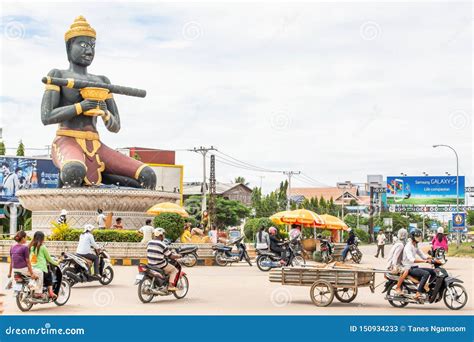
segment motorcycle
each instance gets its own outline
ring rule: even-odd
[[[354,244],[350,245],[349,250],[352,260],[356,263],[360,263],[363,255],[359,248],[358,249],[359,241],[356,237]]]
[[[414,304],[436,303],[443,299],[446,306],[452,310],[460,310],[465,306],[468,300],[468,295],[466,290],[461,284],[463,281],[454,277],[451,277],[445,269],[441,267],[439,262],[433,260],[432,262],[436,276],[428,280],[427,285],[429,288],[427,292],[422,294],[419,299],[412,298],[417,291],[419,281],[412,277],[408,276],[402,284],[402,294],[397,294],[395,291],[399,275],[388,273],[385,274],[386,281],[384,289],[382,293],[386,293],[385,299],[393,306],[401,309],[411,303]]]
[[[321,257],[323,262],[325,263],[329,263],[333,261],[334,245],[328,240],[324,239],[320,239],[320,243]]]
[[[175,254],[179,254],[183,257],[179,259],[178,258],[178,262],[183,265],[187,267],[192,267],[196,265],[198,261],[197,251],[198,247],[196,246],[184,246],[182,247],[176,248],[172,248],[172,250]],[[166,239],[164,240],[165,244],[170,245],[171,243],[172,242]]]
[[[276,268],[284,266],[298,266],[305,265],[306,261],[301,254],[301,249],[297,246],[299,246],[299,239],[293,239],[293,240],[284,242],[283,245],[285,255],[284,259],[285,263],[281,263],[281,255],[278,255],[268,250],[257,250],[258,255],[256,260],[257,266],[260,270],[266,272],[273,268]]]
[[[439,261],[440,263],[444,265],[447,261],[446,256],[446,251],[444,248],[440,247],[435,250],[431,250],[427,253],[435,259]]]
[[[148,303],[156,296],[167,296],[173,294],[178,299],[182,299],[187,295],[189,288],[189,281],[186,275],[182,270],[181,264],[174,260],[169,260],[168,262],[177,268],[178,272],[177,276],[175,280],[177,291],[168,291],[169,277],[163,270],[146,264],[140,264],[138,267],[139,274],[136,276],[135,285],[138,285],[138,296],[141,302]]]
[[[245,259],[248,264],[252,266],[245,244],[243,242],[244,236],[238,237],[240,238],[230,240],[226,245],[221,243],[213,245],[212,248],[214,251],[214,255],[216,264],[220,266],[225,266],[232,263],[239,262]],[[235,245],[239,251],[235,252],[232,252],[232,247]]]
[[[34,297],[33,289],[35,286],[35,281],[30,277],[18,272],[14,272],[14,282],[12,286],[16,299],[16,303],[19,309],[24,312],[28,311],[36,304],[45,304],[53,302],[58,306],[62,306],[66,304],[69,299],[71,291],[71,286],[68,281],[64,278],[60,267],[54,266],[50,266],[50,272],[52,272],[53,286],[52,284],[53,292],[58,296],[54,299],[49,296],[47,287],[43,286],[41,299]]]
[[[107,285],[111,283],[114,277],[114,272],[112,266],[111,259],[105,248],[107,244],[106,242],[101,248],[95,251],[95,252],[99,259],[99,273],[100,277],[96,277],[92,276],[93,272],[92,271],[93,262],[90,260],[77,254],[65,252],[63,254],[63,259],[61,263],[61,268],[65,278],[67,279],[72,286],[78,283],[92,282],[98,280],[103,285]]]

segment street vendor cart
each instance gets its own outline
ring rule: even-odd
[[[374,293],[375,271],[367,268],[340,266],[336,264],[330,265],[326,265],[322,266],[314,265],[302,267],[287,267],[271,271],[269,275],[270,282],[277,282],[283,285],[302,286],[310,286],[310,297],[312,301],[316,306],[323,307],[330,305],[335,297],[342,303],[350,303],[356,298],[359,287],[368,287]]]

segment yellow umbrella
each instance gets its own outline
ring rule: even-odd
[[[305,226],[322,226],[325,222],[319,215],[312,211],[305,209],[299,209],[288,212],[281,217],[281,222],[289,224],[299,224]]]
[[[174,203],[168,202],[162,202],[164,203],[159,203],[147,210],[147,214],[152,215],[158,215],[164,213],[174,213],[178,214],[183,217],[187,217],[189,216],[185,209],[183,208],[179,205]]]
[[[278,212],[268,218],[272,221],[272,222],[278,225],[281,225],[285,223],[281,221],[281,218],[286,214],[290,213],[290,211],[280,211],[282,212]]]
[[[326,214],[324,214],[320,216],[325,222],[325,224],[320,228],[325,229],[343,230],[347,230],[348,228],[347,224],[346,224],[340,219],[334,216]]]

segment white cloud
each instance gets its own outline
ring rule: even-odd
[[[410,174],[455,172],[449,151],[433,150],[433,143],[446,143],[457,147],[466,176],[472,175],[471,63],[472,21],[469,4],[371,4],[365,3],[277,4],[220,4],[122,3],[112,6],[108,3],[74,3],[66,5],[46,3],[11,3],[3,7],[3,24],[15,19],[25,24],[25,38],[14,40],[2,35],[2,94],[15,102],[1,102],[5,141],[13,146],[21,137],[27,146],[40,147],[52,142],[54,127],[42,128],[39,113],[42,90],[40,80],[50,69],[68,67],[62,36],[76,15],[83,14],[98,32],[96,58],[89,72],[106,75],[115,83],[147,89],[149,95],[144,99],[117,97],[123,128],[119,134],[102,133],[103,139],[110,146],[144,146],[178,149],[211,144],[238,158],[263,167],[278,169],[300,169],[314,178],[329,184],[342,180],[364,181],[367,173],[397,174],[402,171]],[[200,179],[201,157],[188,152],[178,152],[178,162],[185,165],[185,179]],[[219,164],[217,177],[226,181],[243,174],[257,186],[260,182],[259,174]],[[361,26],[375,22],[381,30],[370,41],[361,36]],[[452,112],[463,110],[468,118],[463,128],[453,124]],[[283,176],[267,174],[262,182],[268,189],[273,188]],[[182,32],[192,25],[191,38]]]

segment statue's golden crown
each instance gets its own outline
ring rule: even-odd
[[[96,32],[89,24],[83,16],[81,15],[76,18],[70,28],[65,34],[65,42],[74,37],[83,36],[84,36],[96,38]]]

